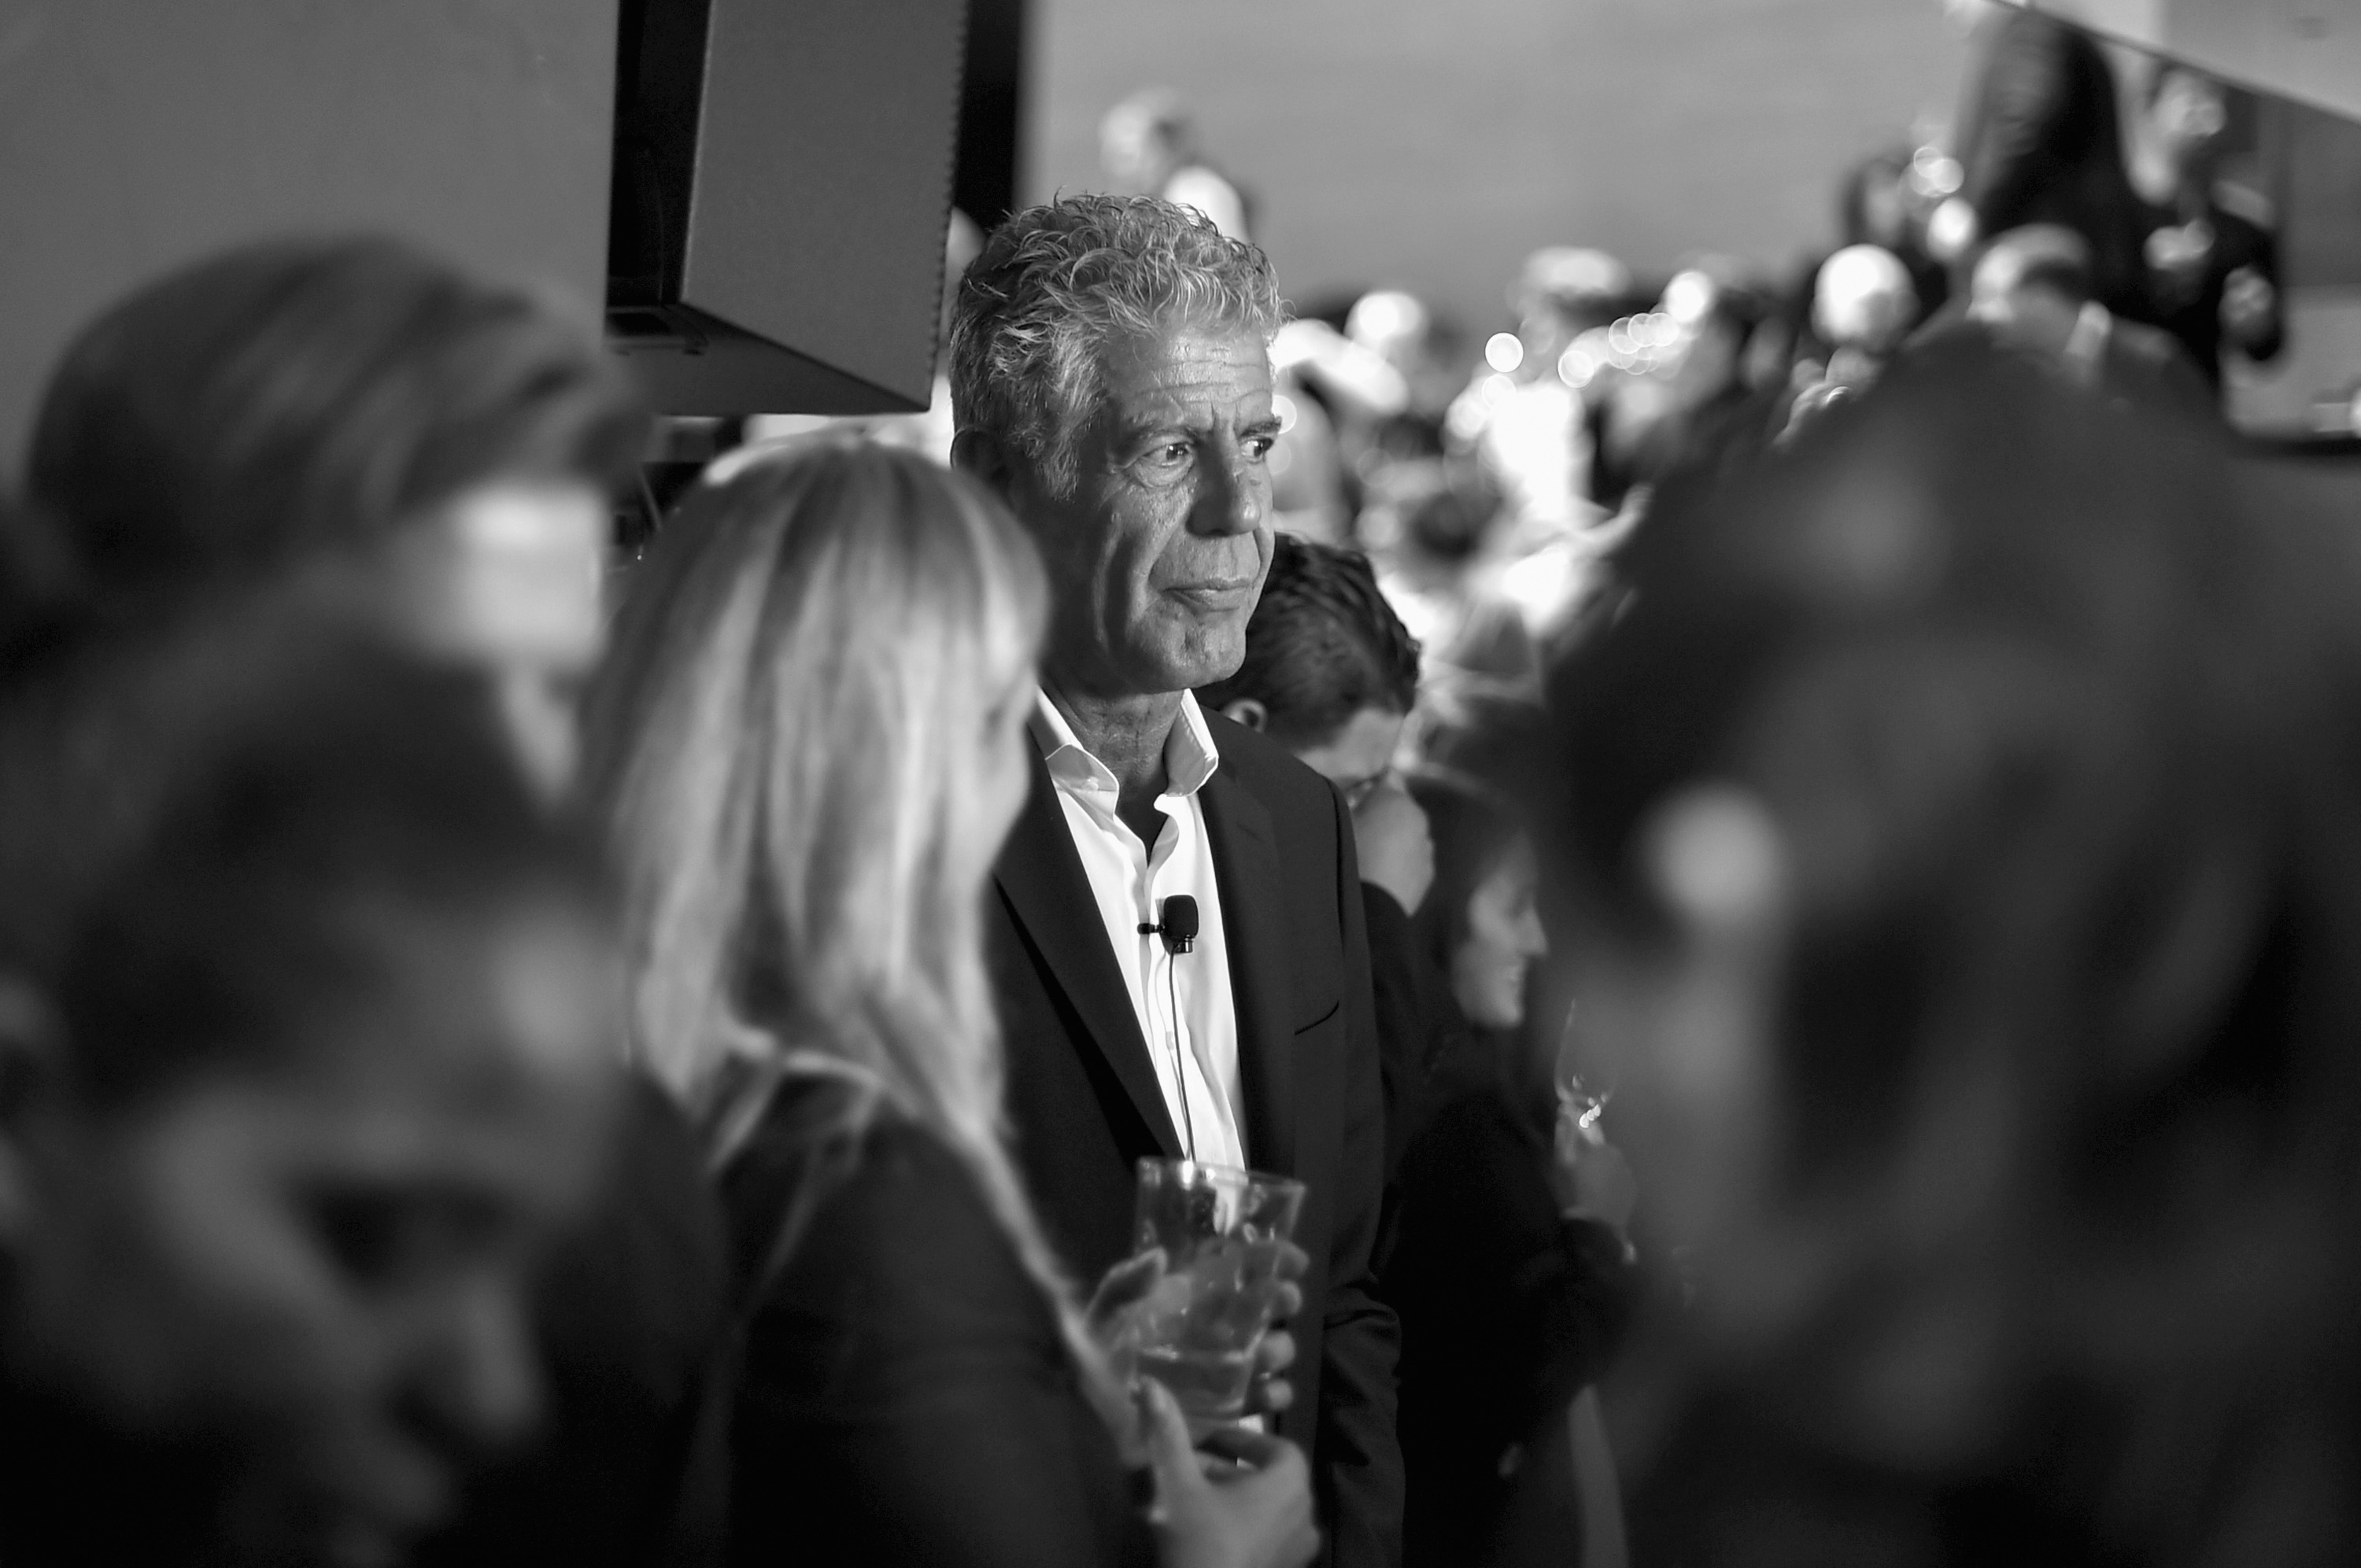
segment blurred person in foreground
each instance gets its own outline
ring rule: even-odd
[[[2160,329],[2116,317],[2094,297],[2089,249],[2078,234],[2059,225],[2031,225],[1996,236],[1975,266],[1968,295],[1968,322],[2068,378],[2155,417],[2170,416],[2201,427],[2212,421],[2213,398],[2177,341]]]
[[[1337,788],[1351,810],[1371,963],[1386,1112],[1389,1178],[1397,1165],[1410,1092],[1438,1055],[1434,997],[1441,990],[1413,963],[1409,924],[1433,877],[1433,848],[1422,814],[1395,770],[1404,728],[1418,697],[1419,648],[1385,600],[1366,558],[1356,552],[1280,535],[1247,630],[1246,655],[1234,674],[1198,690],[1201,705],[1277,741]]]
[[[1383,1283],[1403,1322],[1401,1431],[1406,1475],[1406,1564],[1537,1564],[1565,1561],[1598,1520],[1585,1514],[1615,1510],[1612,1484],[1587,1491],[1578,1476],[1576,1424],[1570,1409],[1577,1392],[1595,1382],[1616,1348],[1634,1295],[1633,1255],[1624,1234],[1635,1198],[1629,1165],[1590,1118],[1567,1118],[1554,1085],[1557,1039],[1527,1026],[1528,979],[1548,946],[1537,906],[1538,870],[1532,842],[1503,803],[1465,781],[1428,775],[1411,786],[1433,834],[1435,879],[1411,927],[1416,961],[1446,978],[1448,1050],[1422,1081],[1400,1171],[1399,1225]],[[1597,1468],[1604,1453],[1594,1449],[1581,1462]]]
[[[1303,1457],[1286,1441],[1233,1429],[1208,1442],[1246,1469],[1208,1480],[1170,1396],[1147,1386],[1145,1445],[1155,1470],[1159,1529],[1135,1502],[1125,1469],[1134,1414],[1036,1221],[1002,1133],[1003,1055],[981,943],[990,868],[1028,789],[1034,662],[1048,616],[1048,585],[1016,523],[977,485],[912,455],[834,443],[768,460],[697,496],[646,558],[596,699],[596,773],[628,880],[631,1012],[635,1049],[707,1127],[731,1217],[741,1281],[733,1381],[718,1391],[730,1438],[730,1562],[925,1564],[1144,1563],[1298,1568],[1316,1548]]]
[[[1113,190],[1118,193],[1149,195],[1198,212],[1225,236],[1241,241],[1251,239],[1251,203],[1246,192],[1202,154],[1193,116],[1177,93],[1166,88],[1147,88],[1127,97],[1107,112],[1100,125],[1101,164]]]
[[[45,389],[26,466],[27,498],[65,532],[92,592],[138,617],[199,587],[281,582],[345,606],[429,656],[481,674],[531,774],[552,795],[562,792],[576,747],[571,690],[597,660],[604,630],[599,588],[615,499],[634,479],[647,422],[635,393],[592,334],[522,290],[480,281],[390,238],[351,237],[261,241],[189,266],[135,292],[78,334]]]
[[[2177,338],[2210,385],[2219,389],[2225,350],[2258,363],[2275,358],[2284,343],[2284,326],[2270,203],[2243,184],[2217,177],[2218,147],[2228,124],[2227,94],[2222,84],[2191,67],[2158,60],[2147,73],[2140,113],[2133,126],[2131,174],[2149,225],[2144,248],[2158,323]]]
[[[2354,1126],[2361,1121],[2361,917],[2355,734],[2316,627],[2349,618],[2352,579],[2298,555],[2299,535],[2237,514],[2215,451],[2109,411],[2088,392],[1983,343],[1953,340],[1905,358],[1859,405],[1831,415],[1746,490],[1671,496],[1631,550],[1628,610],[1554,675],[1552,733],[1527,782],[1587,1039],[1620,1066],[1616,1114],[1662,1231],[1687,1249],[1692,1302],[1675,1324],[1633,1346],[1614,1389],[1619,1455],[1635,1472],[1633,1560],[1681,1564],[2051,1562],[2158,1564],[2347,1562],[2359,1546]]]
[[[594,854],[540,812],[470,692],[441,674],[244,600],[183,623],[61,649],[0,710],[0,1559],[11,1563],[380,1564],[455,1509],[465,1475],[531,1428],[542,1398],[527,1299],[534,1255],[588,1201],[605,1154],[612,1090],[609,943]]]
[[[392,239],[350,237],[259,242],[184,268],[116,304],[74,339],[43,396],[29,457],[27,536],[50,529],[100,628],[174,620],[183,606],[224,591],[277,592],[380,632],[456,675],[500,721],[520,769],[554,810],[566,794],[577,748],[573,690],[604,647],[602,578],[615,499],[634,475],[647,414],[596,338],[524,291],[480,280]],[[634,1561],[669,1530],[679,1421],[718,1324],[725,1266],[721,1234],[689,1132],[662,1095],[634,1080],[624,1108],[620,1157],[584,1230],[549,1259],[538,1297],[552,1391],[544,1440],[486,1482],[457,1533],[421,1548],[437,1563],[507,1561],[526,1545],[584,1563]]]
[[[1393,1430],[1394,1321],[1370,1291],[1369,1255],[1379,1220],[1384,1135],[1378,1054],[1351,817],[1338,791],[1269,740],[1200,708],[1192,691],[1235,671],[1272,547],[1267,455],[1277,432],[1268,347],[1281,312],[1267,258],[1184,209],[1154,199],[1084,196],[1027,210],[995,231],[963,283],[952,356],[958,464],[1005,499],[1042,553],[1052,610],[1037,687],[1026,694],[1027,793],[995,872],[985,938],[1008,1050],[1008,1110],[1031,1196],[1058,1250],[1088,1277],[1129,1255],[1137,1160],[1181,1157],[1292,1176],[1309,1188],[1296,1235],[1308,1255],[1290,1407],[1267,1412],[1310,1455],[1324,1530],[1338,1564],[1391,1563],[1398,1551],[1400,1471]],[[1201,928],[1186,955],[1157,937],[1171,898],[1193,898]]]

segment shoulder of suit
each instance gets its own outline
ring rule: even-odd
[[[1210,709],[1203,716],[1224,769],[1234,770],[1237,780],[1268,805],[1280,805],[1325,807],[1334,786],[1277,742]]]

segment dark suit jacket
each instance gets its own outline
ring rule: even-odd
[[[807,1129],[826,1123],[845,1088],[824,1080],[788,1084],[722,1181],[749,1310],[732,1417],[730,1562],[749,1568],[847,1563],[935,1568],[1153,1568],[1156,1544],[1110,1432],[1083,1396],[1050,1308],[958,1157],[921,1127],[884,1113],[853,1147],[817,1146]],[[782,1266],[772,1267],[783,1225],[805,1214]]]
[[[1384,1140],[1378,1051],[1361,896],[1349,817],[1335,788],[1264,737],[1207,713],[1221,764],[1200,792],[1221,900],[1238,1026],[1241,1127],[1251,1165],[1308,1184],[1297,1237],[1311,1256],[1296,1334],[1295,1402],[1279,1425],[1310,1456],[1331,1561],[1353,1568],[1398,1561],[1401,1475],[1394,1424],[1395,1320],[1370,1290],[1369,1257],[1379,1223]],[[1020,1163],[1049,1239],[1086,1284],[1131,1252],[1136,1161],[1182,1153],[1096,905],[1046,768],[1036,761],[1029,801],[999,859],[986,936],[1007,1057],[1007,1102]]]

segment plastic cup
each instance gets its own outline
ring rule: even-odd
[[[1136,1312],[1132,1334],[1137,1369],[1162,1382],[1193,1426],[1236,1420],[1243,1415],[1256,1348],[1269,1327],[1278,1297],[1279,1259],[1297,1223],[1305,1190],[1301,1181],[1191,1160],[1140,1159],[1134,1233],[1137,1248],[1160,1247],[1167,1270]]]

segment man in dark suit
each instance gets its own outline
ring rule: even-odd
[[[1395,1320],[1371,1293],[1367,1260],[1378,1221],[1384,1132],[1367,954],[1351,819],[1335,788],[1263,737],[1198,707],[1191,690],[1235,670],[1271,550],[1268,452],[1278,433],[1267,350],[1279,304],[1262,253],[1183,209],[1149,198],[1082,196],[1018,214],[989,240],[963,285],[953,332],[954,460],[1005,496],[1041,548],[1054,600],[1032,725],[1038,753],[1028,804],[1002,854],[986,930],[1008,1060],[1007,1105],[1033,1201],[1067,1263],[1091,1278],[1129,1255],[1137,1160],[1187,1157],[1293,1176],[1308,1185],[1296,1238],[1309,1255],[1281,1431],[1308,1452],[1332,1562],[1360,1566],[1398,1561],[1401,1473],[1394,1427]],[[1170,899],[1194,898],[1201,935],[1186,954],[1159,939]]]

